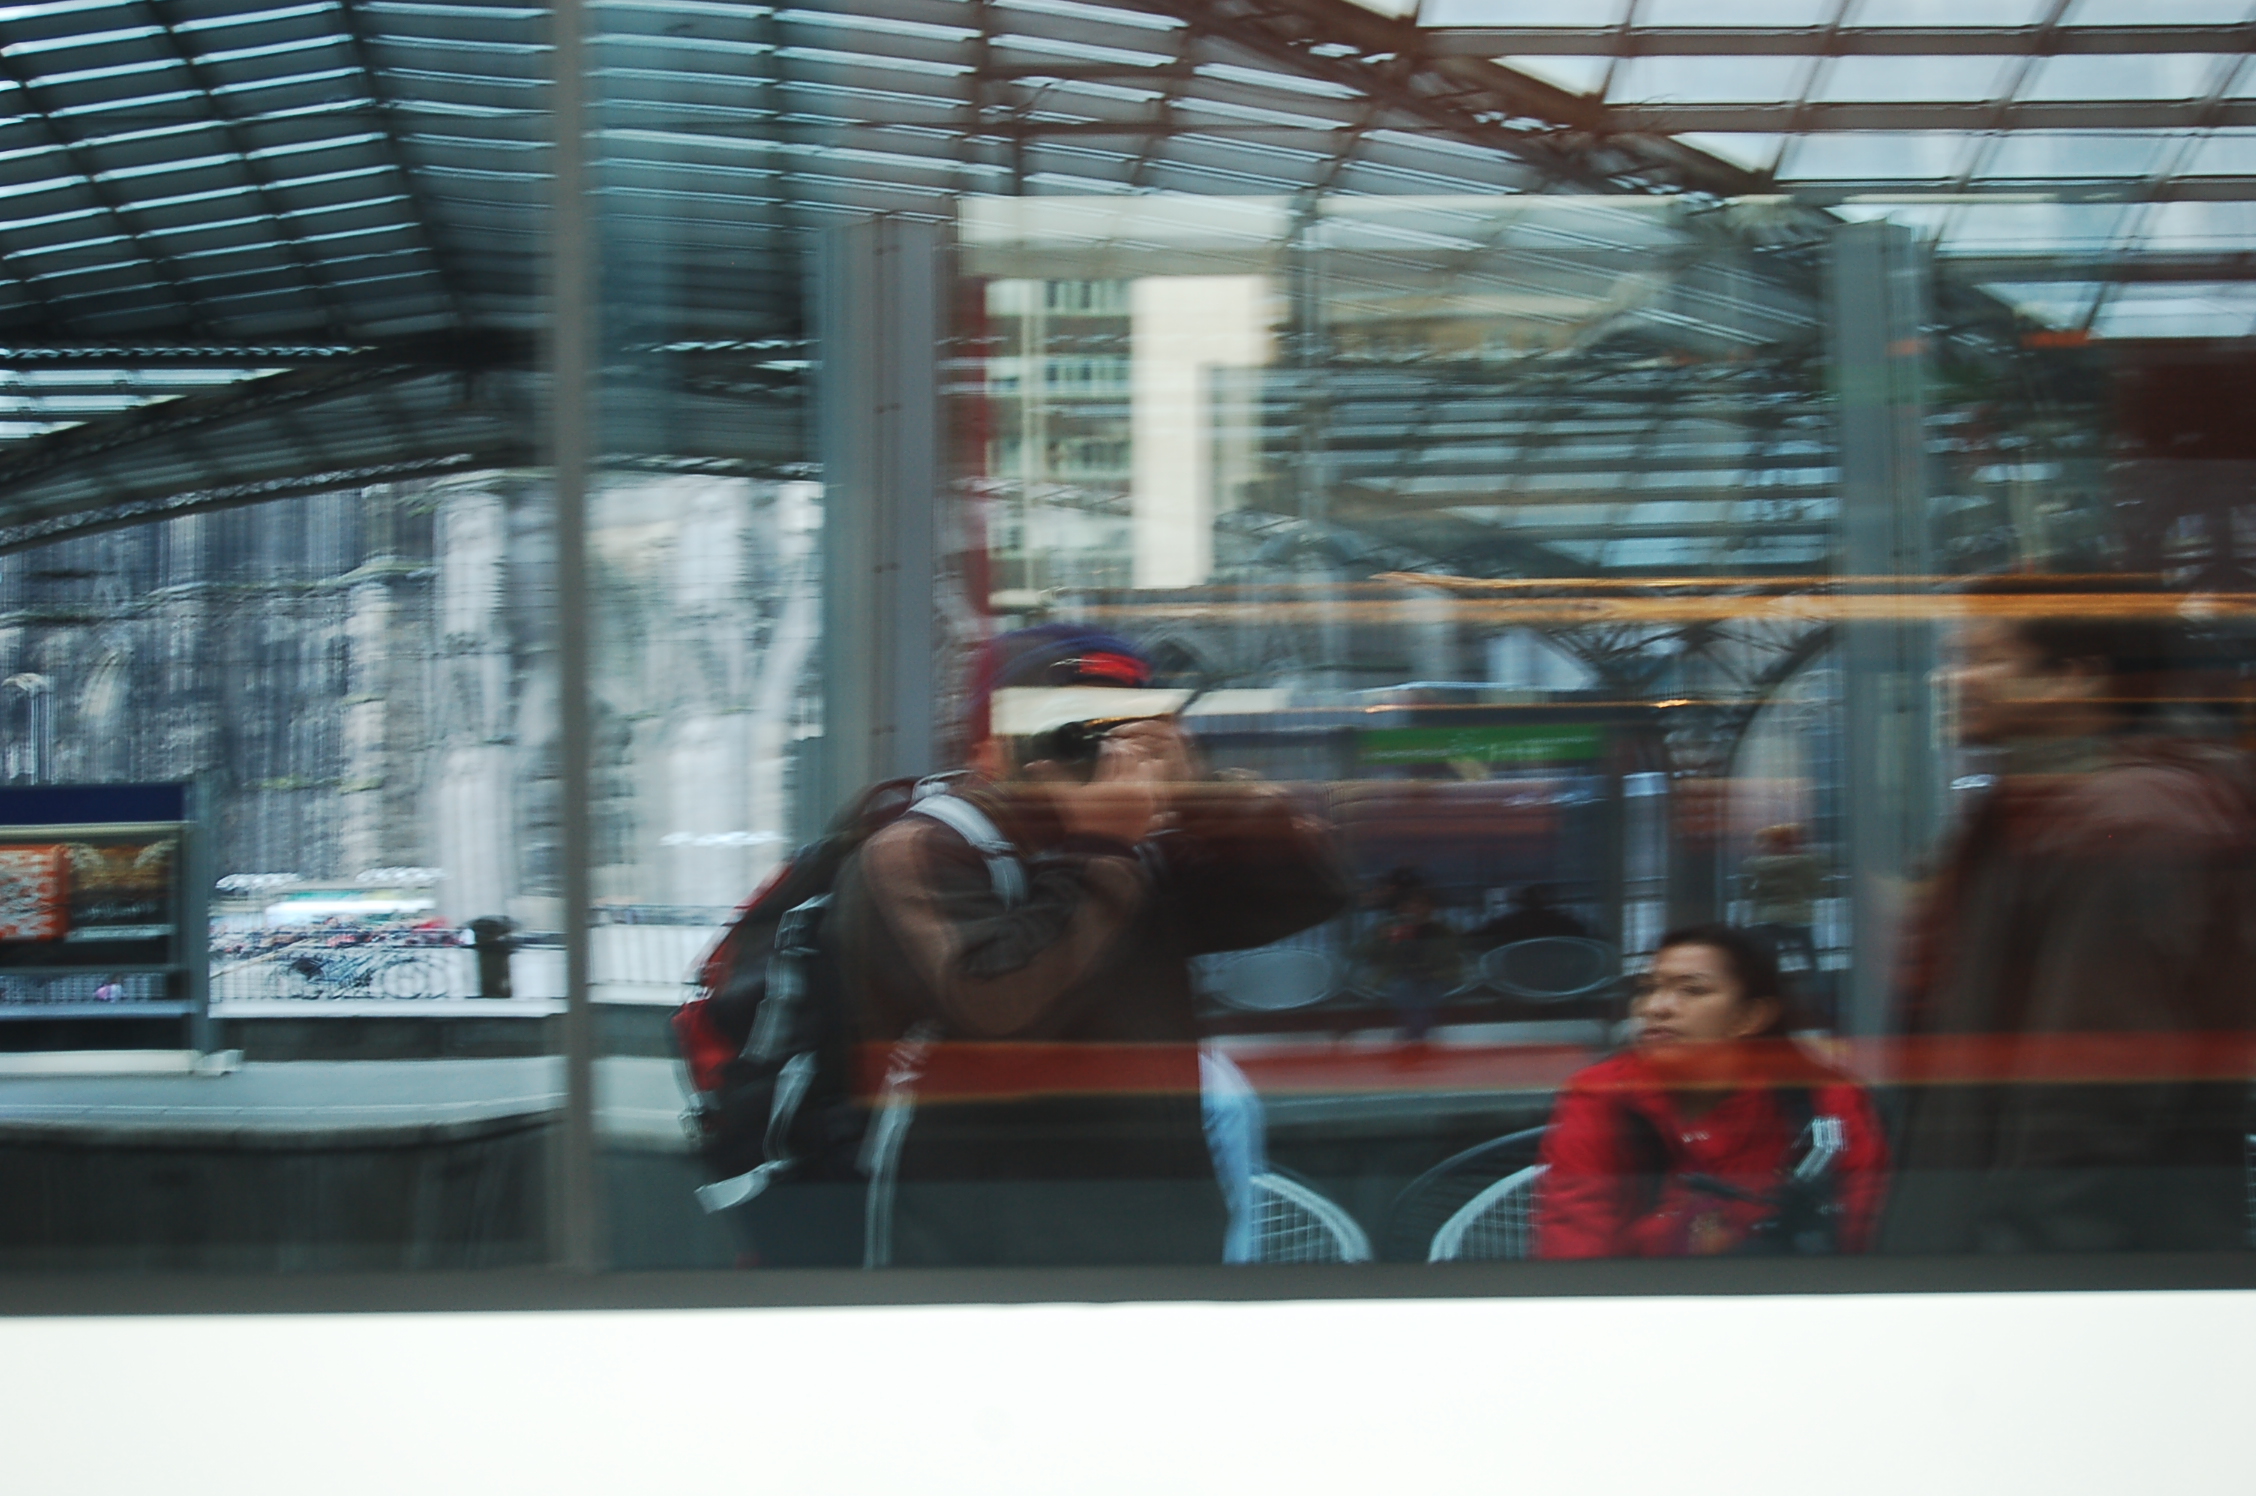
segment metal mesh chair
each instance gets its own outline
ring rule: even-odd
[[[1215,1000],[1230,1008],[1250,1012],[1286,1011],[1321,1003],[1339,987],[1335,964],[1328,954],[1312,948],[1280,945],[1201,959],[1199,963],[1201,983]]]
[[[1416,1178],[1399,1193],[1389,1208],[1380,1239],[1385,1261],[1418,1262],[1430,1260],[1431,1245],[1437,1233],[1473,1200],[1496,1183],[1535,1166],[1545,1129],[1539,1127],[1501,1136],[1448,1157]]]
[[[1372,1251],[1367,1235],[1341,1207],[1302,1181],[1275,1171],[1252,1176],[1255,1204],[1255,1261],[1262,1263],[1350,1263],[1371,1261]]]
[[[1427,1257],[1428,1262],[1524,1260],[1533,1254],[1534,1220],[1538,1184],[1547,1166],[1534,1164],[1488,1186],[1450,1217],[1434,1235]]]

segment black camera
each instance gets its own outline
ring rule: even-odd
[[[1149,716],[1125,716],[1068,722],[1034,735],[1028,742],[1024,758],[1028,762],[1047,760],[1086,778],[1092,774],[1101,753],[1101,745],[1112,732],[1132,723],[1162,719]]]

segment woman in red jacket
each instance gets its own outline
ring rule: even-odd
[[[1865,1090],[1787,1038],[1788,1006],[1766,944],[1739,930],[1715,924],[1666,934],[1632,1006],[1639,1030],[1633,1047],[1577,1074],[1561,1094],[1540,1158],[1547,1167],[1536,1192],[1536,1255],[1547,1258],[1652,1257],[1754,1252],[1860,1252],[1869,1244],[1885,1187],[1888,1150]]]

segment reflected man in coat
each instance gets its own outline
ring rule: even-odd
[[[2171,723],[2175,700],[2187,696],[2160,595],[2120,590],[2063,595],[2064,584],[2038,577],[1995,580],[1974,591],[1950,676],[1961,741],[1990,755],[1996,774],[1955,834],[1909,949],[1907,1075],[1896,1184],[1881,1247],[1897,1253],[2234,1249],[2246,1234],[2247,1039],[2256,959],[2256,796],[2243,753]]]

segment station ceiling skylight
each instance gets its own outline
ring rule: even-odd
[[[1603,130],[1667,135],[1741,166],[1806,204],[1917,223],[1969,280],[2002,284],[2024,309],[2097,336],[2246,336],[2255,325],[2233,283],[2244,279],[2256,184],[2256,70],[2248,65],[2256,10],[2245,0],[1615,0],[1580,6],[1545,0],[1368,0],[1365,7],[1414,24],[1427,58],[1477,58],[1555,85],[1600,115]]]
[[[673,306],[696,308],[695,328],[655,319],[628,342],[690,365],[651,459],[767,471],[804,459],[800,250],[814,229],[872,210],[945,217],[962,194],[1491,197],[1519,193],[1670,195],[1726,208],[1759,248],[1765,214],[1801,224],[1884,214],[1930,233],[1960,282],[2070,337],[2246,335],[2256,222],[2256,86],[2247,0],[1190,0],[588,0],[601,206],[620,246],[618,290],[662,258]],[[410,473],[530,458],[550,121],[548,11],[500,0],[33,0],[0,7],[0,345],[0,544],[149,506],[227,502],[350,473]]]

